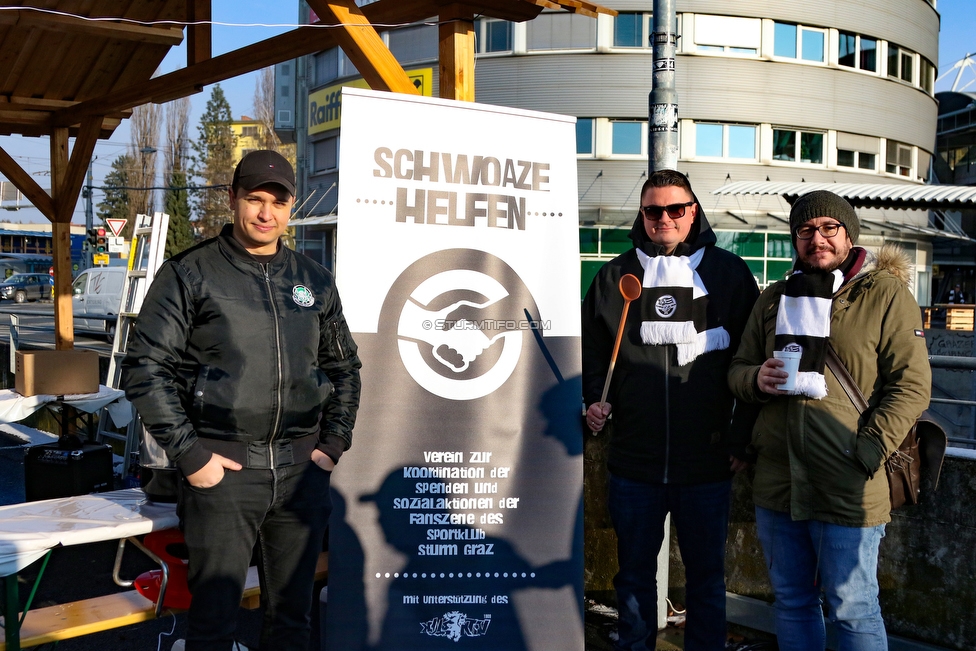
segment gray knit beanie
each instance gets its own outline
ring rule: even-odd
[[[791,235],[794,247],[796,246],[796,230],[807,221],[819,217],[832,217],[843,224],[852,243],[856,245],[860,229],[859,220],[853,208],[849,202],[835,193],[824,190],[818,190],[806,194],[797,199],[791,210],[789,220]]]

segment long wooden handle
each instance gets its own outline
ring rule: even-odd
[[[625,300],[623,307],[614,345],[606,378],[601,398],[601,403],[605,403],[607,397],[616,360],[623,335],[624,327],[631,300]]]

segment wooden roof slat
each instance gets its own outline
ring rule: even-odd
[[[91,37],[105,38],[122,41],[132,41],[140,43],[173,46],[180,45],[183,40],[183,30],[178,27],[151,27],[127,23],[120,23],[104,21],[93,21],[74,17],[35,12],[30,10],[16,11],[0,11],[0,24],[24,28],[29,27],[60,33],[79,33]]]
[[[0,146],[0,170],[24,195],[36,208],[50,220],[54,220],[54,203],[51,197],[34,180],[4,149]]]

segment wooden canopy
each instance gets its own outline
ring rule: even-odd
[[[211,0],[30,0],[23,2],[0,2],[0,135],[50,136],[51,194],[46,193],[0,146],[0,171],[52,222],[55,280],[56,348],[73,348],[71,301],[70,221],[96,141],[108,137],[135,106],[151,102],[160,104],[201,91],[204,86],[339,45],[373,89],[416,94],[416,89],[372,25],[408,24],[437,16],[439,25],[440,97],[474,101],[474,17],[490,17],[519,22],[534,18],[544,9],[565,10],[591,16],[617,13],[584,0],[379,0],[360,8],[354,0],[308,0],[320,27],[304,27],[216,57],[212,56]],[[187,39],[187,67],[153,78],[170,48]],[[278,4],[268,1],[269,17]],[[69,156],[68,137],[76,138]]]

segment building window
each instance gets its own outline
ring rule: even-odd
[[[789,234],[734,231],[715,231],[718,246],[734,253],[744,260],[752,272],[757,283],[761,289],[789,275],[793,268],[791,238]]]
[[[643,153],[643,144],[644,140],[643,133],[644,122],[640,121],[611,121],[612,143],[611,153],[618,155],[639,155]]]
[[[592,155],[594,152],[594,119],[590,118],[578,118],[576,125],[577,155]]]
[[[821,63],[825,62],[826,30],[792,24],[775,22],[774,27],[774,56]]]
[[[313,58],[313,74],[314,86],[320,86],[324,85],[338,77],[338,54],[339,48],[333,48],[317,53]]]
[[[527,22],[526,32],[527,46],[528,51],[583,49],[591,49],[596,47],[596,29],[597,21],[582,14],[558,13],[542,13],[533,20]]]
[[[823,164],[824,135],[823,133],[778,129],[773,130],[773,159],[780,161],[797,162],[809,164]]]
[[[756,150],[757,128],[752,125],[718,124],[711,123],[695,123],[695,157],[708,157],[747,160],[756,160]]]
[[[889,43],[887,60],[888,68],[887,73],[889,77],[896,78],[909,83],[913,83],[913,75],[914,53]]]
[[[337,169],[338,165],[338,135],[321,140],[312,143],[312,167],[313,173],[319,173]]]
[[[936,68],[931,62],[924,57],[920,57],[920,73],[919,86],[929,94],[933,94],[934,90],[934,85],[936,73]]]
[[[438,59],[438,40],[437,27],[433,25],[421,25],[388,31],[389,49],[398,61],[406,63],[421,61],[434,60]]]
[[[840,32],[838,46],[838,61],[839,65],[875,73],[878,73],[877,60],[878,40],[846,32]]]
[[[694,19],[694,40],[696,52],[712,52],[728,54],[757,55],[761,44],[761,20],[756,19],[698,14]]]
[[[650,47],[649,38],[651,13],[620,12],[614,19],[614,47]]]
[[[247,138],[256,138],[258,135],[258,126],[243,126],[242,129],[242,137]]]
[[[475,28],[476,38],[476,49],[479,54],[502,52],[511,52],[513,48],[513,24],[507,20],[489,19],[477,19]]]
[[[885,171],[889,174],[894,174],[911,177],[912,173],[912,147],[896,140],[889,140],[885,153]]]
[[[871,171],[876,171],[876,155],[872,153],[861,152],[852,150],[838,149],[837,154],[837,166],[844,167],[854,168]]]

